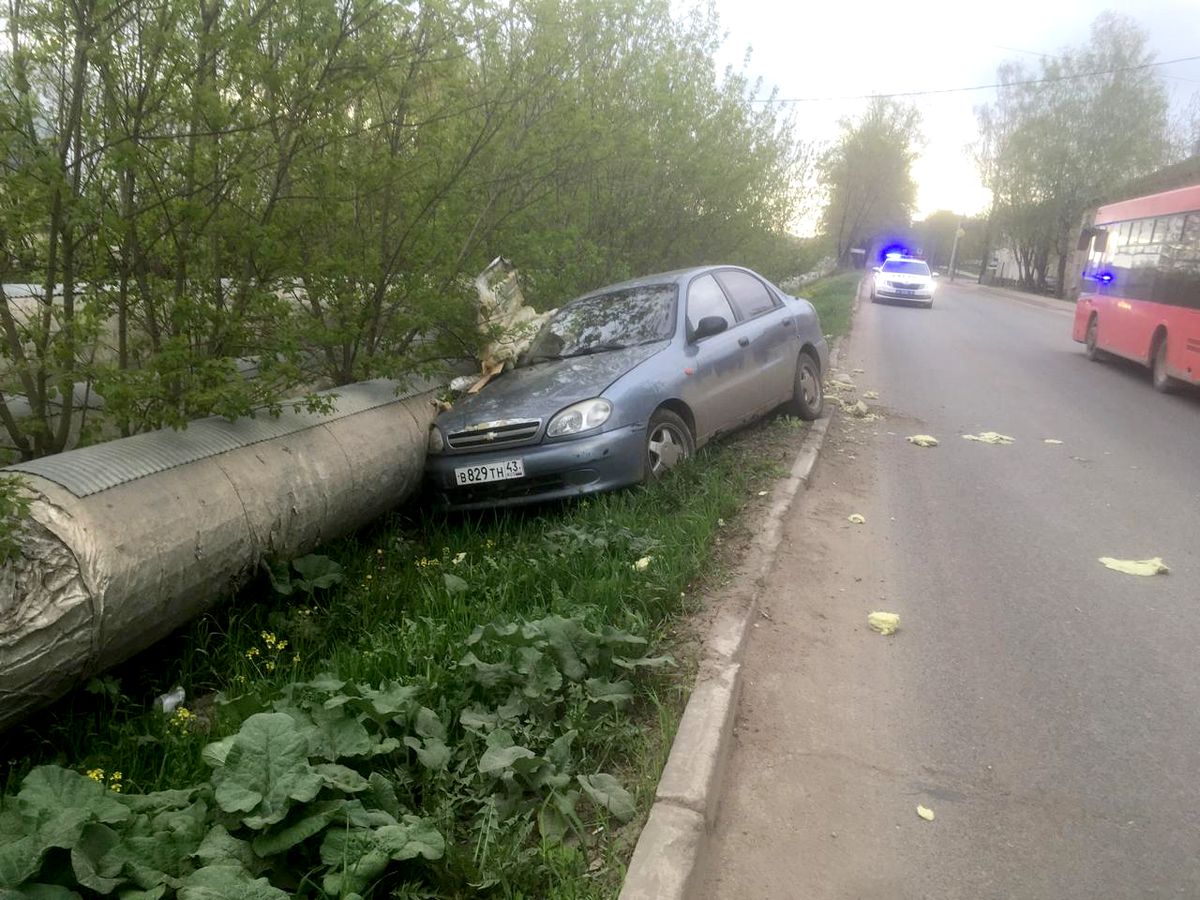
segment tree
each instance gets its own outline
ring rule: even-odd
[[[1073,238],[1084,212],[1103,200],[1107,189],[1163,164],[1167,151],[1167,95],[1160,75],[1147,65],[1153,61],[1146,33],[1129,18],[1106,12],[1093,21],[1089,43],[1080,48],[1069,48],[1042,60],[1033,72],[1013,63],[1000,67],[1001,87],[994,102],[979,110],[981,172],[993,194],[993,213],[1019,260],[1022,283],[1043,291],[1047,286],[1051,258],[1057,258],[1057,291],[1065,290],[1065,269]]]
[[[851,250],[866,236],[877,230],[908,226],[915,202],[916,188],[910,171],[917,152],[919,116],[915,108],[886,98],[874,98],[860,121],[843,121],[841,138],[820,162],[820,178],[828,198],[822,221],[824,231],[834,245],[839,263],[848,263]]]

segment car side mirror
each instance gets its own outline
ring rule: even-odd
[[[931,277],[934,278],[938,278],[940,277],[939,273],[935,271],[931,273]]]
[[[728,322],[723,316],[705,316],[699,320],[692,336],[692,341],[696,341],[720,333],[728,329]]]
[[[878,266],[874,266],[876,267],[872,267],[872,271],[876,273],[882,272],[882,268]]]

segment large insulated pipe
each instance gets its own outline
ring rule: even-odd
[[[0,569],[0,730],[57,698],[87,678],[155,643],[247,580],[267,556],[292,558],[358,527],[407,499],[420,484],[429,427],[435,414],[431,384],[399,394],[393,381],[372,381],[336,389],[336,411],[326,415],[288,410],[279,416],[229,420],[213,418],[192,422],[186,430],[152,432],[11,466],[0,474],[20,474],[33,501],[19,534],[20,552]]]

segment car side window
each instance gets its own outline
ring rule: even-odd
[[[746,273],[737,271],[724,271],[716,273],[716,278],[725,289],[739,315],[743,320],[753,318],[774,308],[778,305],[764,284],[756,278]]]
[[[692,281],[688,291],[687,310],[687,318],[689,334],[693,333],[701,319],[708,316],[718,316],[724,318],[729,327],[733,327],[737,321],[729,302],[721,288],[711,275],[705,275]]]

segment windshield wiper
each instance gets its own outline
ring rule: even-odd
[[[611,351],[626,349],[632,345],[619,342],[606,342],[597,344],[566,354],[561,355],[559,358],[569,358],[594,354]]]

